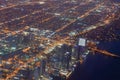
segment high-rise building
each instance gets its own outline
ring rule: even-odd
[[[45,74],[46,64],[46,59],[45,58],[41,58],[41,61],[39,69],[40,70],[39,75],[41,75]]]
[[[38,80],[39,78],[39,74],[38,67],[35,67],[34,72],[34,80]]]
[[[84,52],[86,48],[85,49],[86,45],[86,39],[82,38],[79,38],[78,44],[77,47],[77,60],[80,60],[80,57]]]

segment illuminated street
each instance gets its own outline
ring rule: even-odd
[[[117,54],[112,51],[107,50],[99,46],[104,46],[101,42],[107,42],[109,43],[113,41],[120,41],[120,25],[113,25],[118,23],[120,19],[120,3],[114,2],[110,0],[4,0],[0,0],[0,80],[72,80],[70,79],[76,68],[77,64],[84,65],[89,57],[87,56],[91,55],[94,56],[99,55],[103,55],[103,57],[117,58],[118,59],[120,58],[120,54]],[[74,80],[79,80],[78,78]],[[83,80],[88,80],[87,78]],[[74,77],[71,78],[74,79]]]

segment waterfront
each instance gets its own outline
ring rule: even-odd
[[[105,0],[65,0],[67,1],[61,0],[27,0],[23,1],[17,0],[16,1],[10,0],[0,1],[0,41],[0,79],[3,80],[59,80],[58,78],[63,80],[67,79],[72,78],[72,80],[102,80],[107,79],[116,80],[118,74],[116,74],[118,68],[114,68],[119,66],[119,60],[120,54],[119,56],[120,26],[119,22],[120,14],[120,4],[109,0],[103,1]],[[76,67],[78,63],[78,67]],[[116,76],[114,79],[114,75]]]

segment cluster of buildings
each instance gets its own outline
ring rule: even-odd
[[[2,68],[0,71],[0,79],[13,80],[66,80],[74,70],[77,62],[81,62],[82,63],[86,58],[89,53],[88,47],[86,46],[87,42],[89,42],[85,36],[83,35],[79,35],[79,33],[82,33],[92,29],[96,28],[96,24],[100,25],[105,22],[106,19],[110,16],[114,16],[117,10],[118,7],[119,6],[103,0],[98,0],[94,1],[90,0],[40,0],[5,0],[4,5],[0,4],[0,38],[0,67]],[[68,38],[68,42],[71,44],[63,43],[60,41],[65,39]],[[16,2],[21,4],[15,4]],[[65,42],[67,41],[62,41]],[[47,53],[44,52],[46,51]],[[11,75],[14,74],[16,75]]]

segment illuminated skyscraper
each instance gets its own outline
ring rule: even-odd
[[[77,60],[80,60],[80,57],[84,52],[86,48],[85,49],[86,43],[86,39],[82,38],[79,38],[79,39],[77,47]]]

